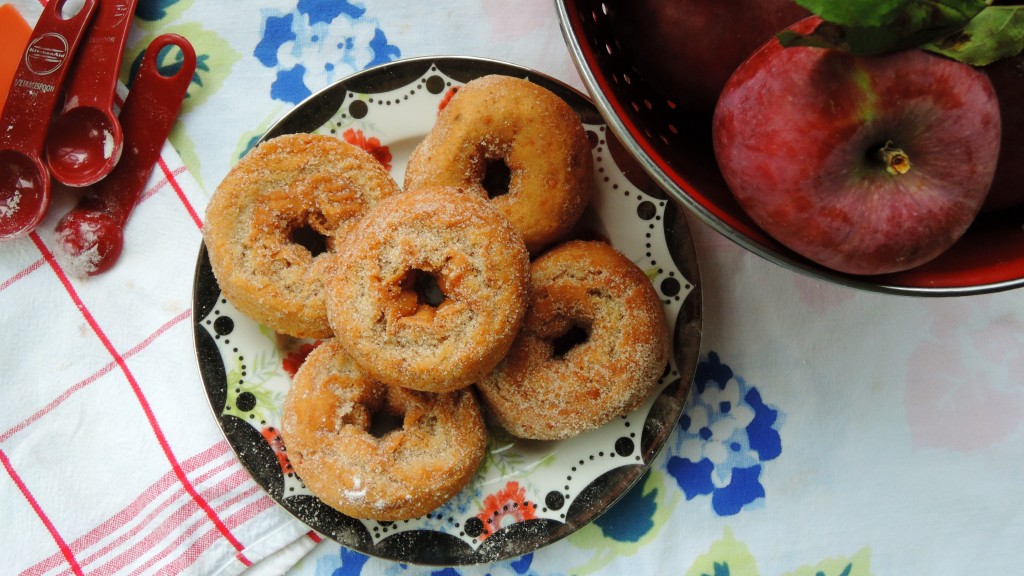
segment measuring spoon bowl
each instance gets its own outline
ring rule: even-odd
[[[187,39],[169,32],[153,40],[147,48],[132,84],[120,116],[126,143],[123,158],[108,177],[99,182],[80,200],[78,205],[59,221],[55,230],[57,254],[67,267],[79,276],[100,274],[114,265],[123,249],[123,229],[140,196],[160,156],[161,151],[175,122],[196,68],[197,62],[194,49]],[[158,58],[162,49],[174,45],[181,51],[181,66],[175,73],[165,77],[158,67]]]
[[[54,178],[70,186],[85,186],[98,182],[111,172],[120,158],[123,146],[123,137],[120,123],[109,110],[90,107],[78,107],[69,110],[58,116],[50,126],[46,144],[46,160]]]
[[[47,128],[65,77],[67,68],[95,11],[97,0],[86,0],[77,13],[66,18],[60,13],[67,0],[52,0],[44,8],[31,35],[23,57],[17,69],[0,118],[0,240],[19,238],[30,233],[45,215],[50,203],[50,176],[42,157]]]
[[[63,110],[51,126],[46,141],[46,158],[53,177],[68,186],[81,187],[96,183],[112,171],[120,157],[123,144],[122,130],[114,111],[117,80],[137,0],[103,0],[99,5],[95,16],[86,33],[74,64],[69,71]]]
[[[30,229],[44,217],[48,204],[46,198],[50,185],[49,177],[45,165],[38,159],[14,150],[0,150],[0,191],[5,191],[0,194],[0,219],[5,230],[21,230]]]

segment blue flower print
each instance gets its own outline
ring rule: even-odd
[[[296,104],[320,89],[339,79],[360,70],[397,59],[401,51],[389,42],[375,19],[368,18],[365,8],[345,0],[298,0],[292,10],[266,9],[262,11],[264,25],[261,38],[252,55],[264,66],[276,70],[276,77],[271,86],[270,95],[273,99]]]
[[[707,359],[698,364],[690,403],[680,420],[677,439],[666,464],[667,469],[689,500],[710,494],[713,511],[722,516],[735,515],[745,507],[766,497],[760,479],[764,463],[781,455],[781,440],[777,430],[779,411],[764,403],[758,388],[749,385],[728,366],[722,363],[717,353],[709,352]]]
[[[339,547],[340,566],[332,567],[331,571],[329,572],[330,576],[357,576],[361,574],[363,567],[370,558],[365,555],[348,549],[344,547]],[[320,574],[322,573],[319,569],[316,573]]]

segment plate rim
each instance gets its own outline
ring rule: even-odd
[[[685,297],[675,319],[670,319],[671,339],[680,341],[678,349],[690,354],[679,353],[676,358],[678,377],[665,383],[652,401],[650,410],[644,419],[644,430],[656,409],[663,409],[663,398],[672,387],[685,389],[672,400],[678,403],[675,419],[682,415],[690,396],[702,343],[705,304],[696,248],[685,211],[681,211],[674,219],[684,225],[687,253],[676,257],[686,264],[686,279],[693,285]],[[515,548],[509,553],[456,562],[421,561],[414,558],[383,555],[342,542],[332,534],[324,534],[340,545],[372,557],[422,566],[468,566],[507,560],[541,549],[569,536],[594,521],[614,505],[644,478],[658,456],[666,446],[675,426],[661,433],[659,442],[645,450],[646,432],[639,440],[638,452],[642,457],[641,463],[623,465],[605,472],[590,482],[582,491],[589,490],[609,475],[622,475],[622,471],[637,470],[633,477],[624,479],[626,484],[607,500],[601,508],[580,522],[569,519],[560,522],[538,518],[542,522],[553,522],[565,527],[556,534],[546,530],[544,540],[525,549]],[[293,132],[280,132],[293,118],[302,114],[304,107],[334,91],[397,66],[425,65],[425,71],[431,64],[442,62],[451,66],[475,65],[505,69],[531,79],[541,79],[571,93],[598,112],[593,99],[568,83],[531,68],[506,61],[486,57],[441,55],[403,58],[361,70],[335,81],[311,94],[279,117],[252,143],[252,147],[276,135]],[[192,299],[192,323],[193,357],[207,400],[207,407],[221,434],[244,470],[278,507],[312,529],[316,529],[283,502],[284,498],[274,495],[251,470],[222,424],[210,394],[199,341],[205,329],[200,324],[212,309],[206,311],[200,305],[198,290],[201,275],[208,272],[208,252],[205,242],[201,238],[193,274]],[[680,210],[670,195],[666,195],[666,209]],[[611,130],[611,125],[599,114],[593,119]],[[472,549],[473,556],[478,556],[485,544]],[[435,532],[445,536],[452,536],[442,532]]]

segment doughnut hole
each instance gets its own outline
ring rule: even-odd
[[[486,192],[489,199],[493,199],[508,194],[511,184],[512,172],[504,158],[494,158],[485,160],[485,166],[484,173],[481,179],[481,185]]]
[[[314,258],[328,250],[328,237],[318,231],[308,224],[303,224],[293,229],[288,238],[294,243],[308,250],[310,254]]]
[[[423,323],[432,323],[439,307],[446,301],[446,297],[440,286],[437,276],[430,271],[414,268],[407,271],[397,283],[397,295],[395,299],[390,320],[394,322],[404,318]]]
[[[253,229],[250,233],[250,241],[256,249],[253,254],[255,259],[254,265],[280,271],[292,269],[303,270],[312,264],[320,255],[332,251],[332,230],[339,228],[339,223],[321,210],[311,201],[301,202],[274,194],[267,197],[263,203],[253,210]],[[298,272],[287,272],[285,278],[292,282],[305,282],[304,276]]]
[[[446,298],[440,286],[436,275],[427,271],[412,269],[405,283],[411,284],[409,288],[416,296],[418,304],[437,308]]]
[[[600,342],[590,340],[596,328],[595,324],[601,316],[597,304],[602,298],[601,291],[577,283],[585,284],[587,280],[576,278],[565,278],[558,283],[536,287],[527,320],[527,333],[548,348],[548,358],[559,361],[572,362],[581,360],[580,355],[596,354],[600,357],[604,351]]]
[[[312,265],[318,256],[331,250],[331,239],[328,235],[323,215],[313,208],[294,214],[280,214],[282,223],[277,234],[267,234],[266,257],[277,260],[286,268],[304,268]],[[270,236],[278,236],[271,240]]]
[[[369,425],[366,432],[378,439],[382,439],[389,434],[403,430],[404,426],[405,412],[404,407],[396,403],[389,403],[371,412]]]
[[[591,325],[580,322],[572,322],[569,327],[560,334],[551,339],[550,343],[552,351],[552,357],[556,359],[564,359],[570,352],[588,341],[591,333]]]
[[[284,267],[307,266],[322,254],[333,251],[335,238],[346,236],[355,225],[366,206],[366,202],[354,188],[354,184],[328,174],[315,174],[299,178],[295,183],[266,194],[253,213],[254,224],[252,233],[256,236],[256,243],[264,247],[265,258],[282,262]],[[297,189],[313,190],[312,194],[298,194]]]
[[[467,276],[472,270],[472,266],[464,255],[447,251],[442,254],[411,264],[406,264],[401,271],[396,272],[386,284],[385,314],[388,334],[407,341],[424,340],[442,343],[453,325],[466,321],[467,314],[472,314],[466,304]]]

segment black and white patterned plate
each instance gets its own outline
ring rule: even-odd
[[[194,339],[199,368],[214,415],[232,447],[253,478],[282,506],[317,531],[356,551],[405,563],[447,565],[485,563],[522,555],[571,534],[606,510],[640,478],[664,444],[680,416],[696,366],[702,326],[700,281],[693,246],[684,216],[616,141],[592,104],[576,90],[534,71],[497,61],[471,58],[445,57],[401,60],[357,73],[311,96],[271,127],[262,139],[299,132],[331,134],[363,146],[391,168],[392,176],[401,184],[408,155],[432,127],[440,107],[458,86],[487,73],[527,78],[563,97],[580,115],[591,141],[596,173],[596,196],[575,233],[577,237],[606,239],[646,271],[661,297],[672,330],[674,354],[655,391],[642,407],[601,427],[569,440],[553,442],[523,441],[492,428],[486,459],[467,488],[442,507],[420,518],[396,522],[365,521],[340,514],[315,498],[291,469],[278,429],[292,371],[314,343],[281,336],[243,315],[222,297],[204,246],[200,246],[193,296]]]

